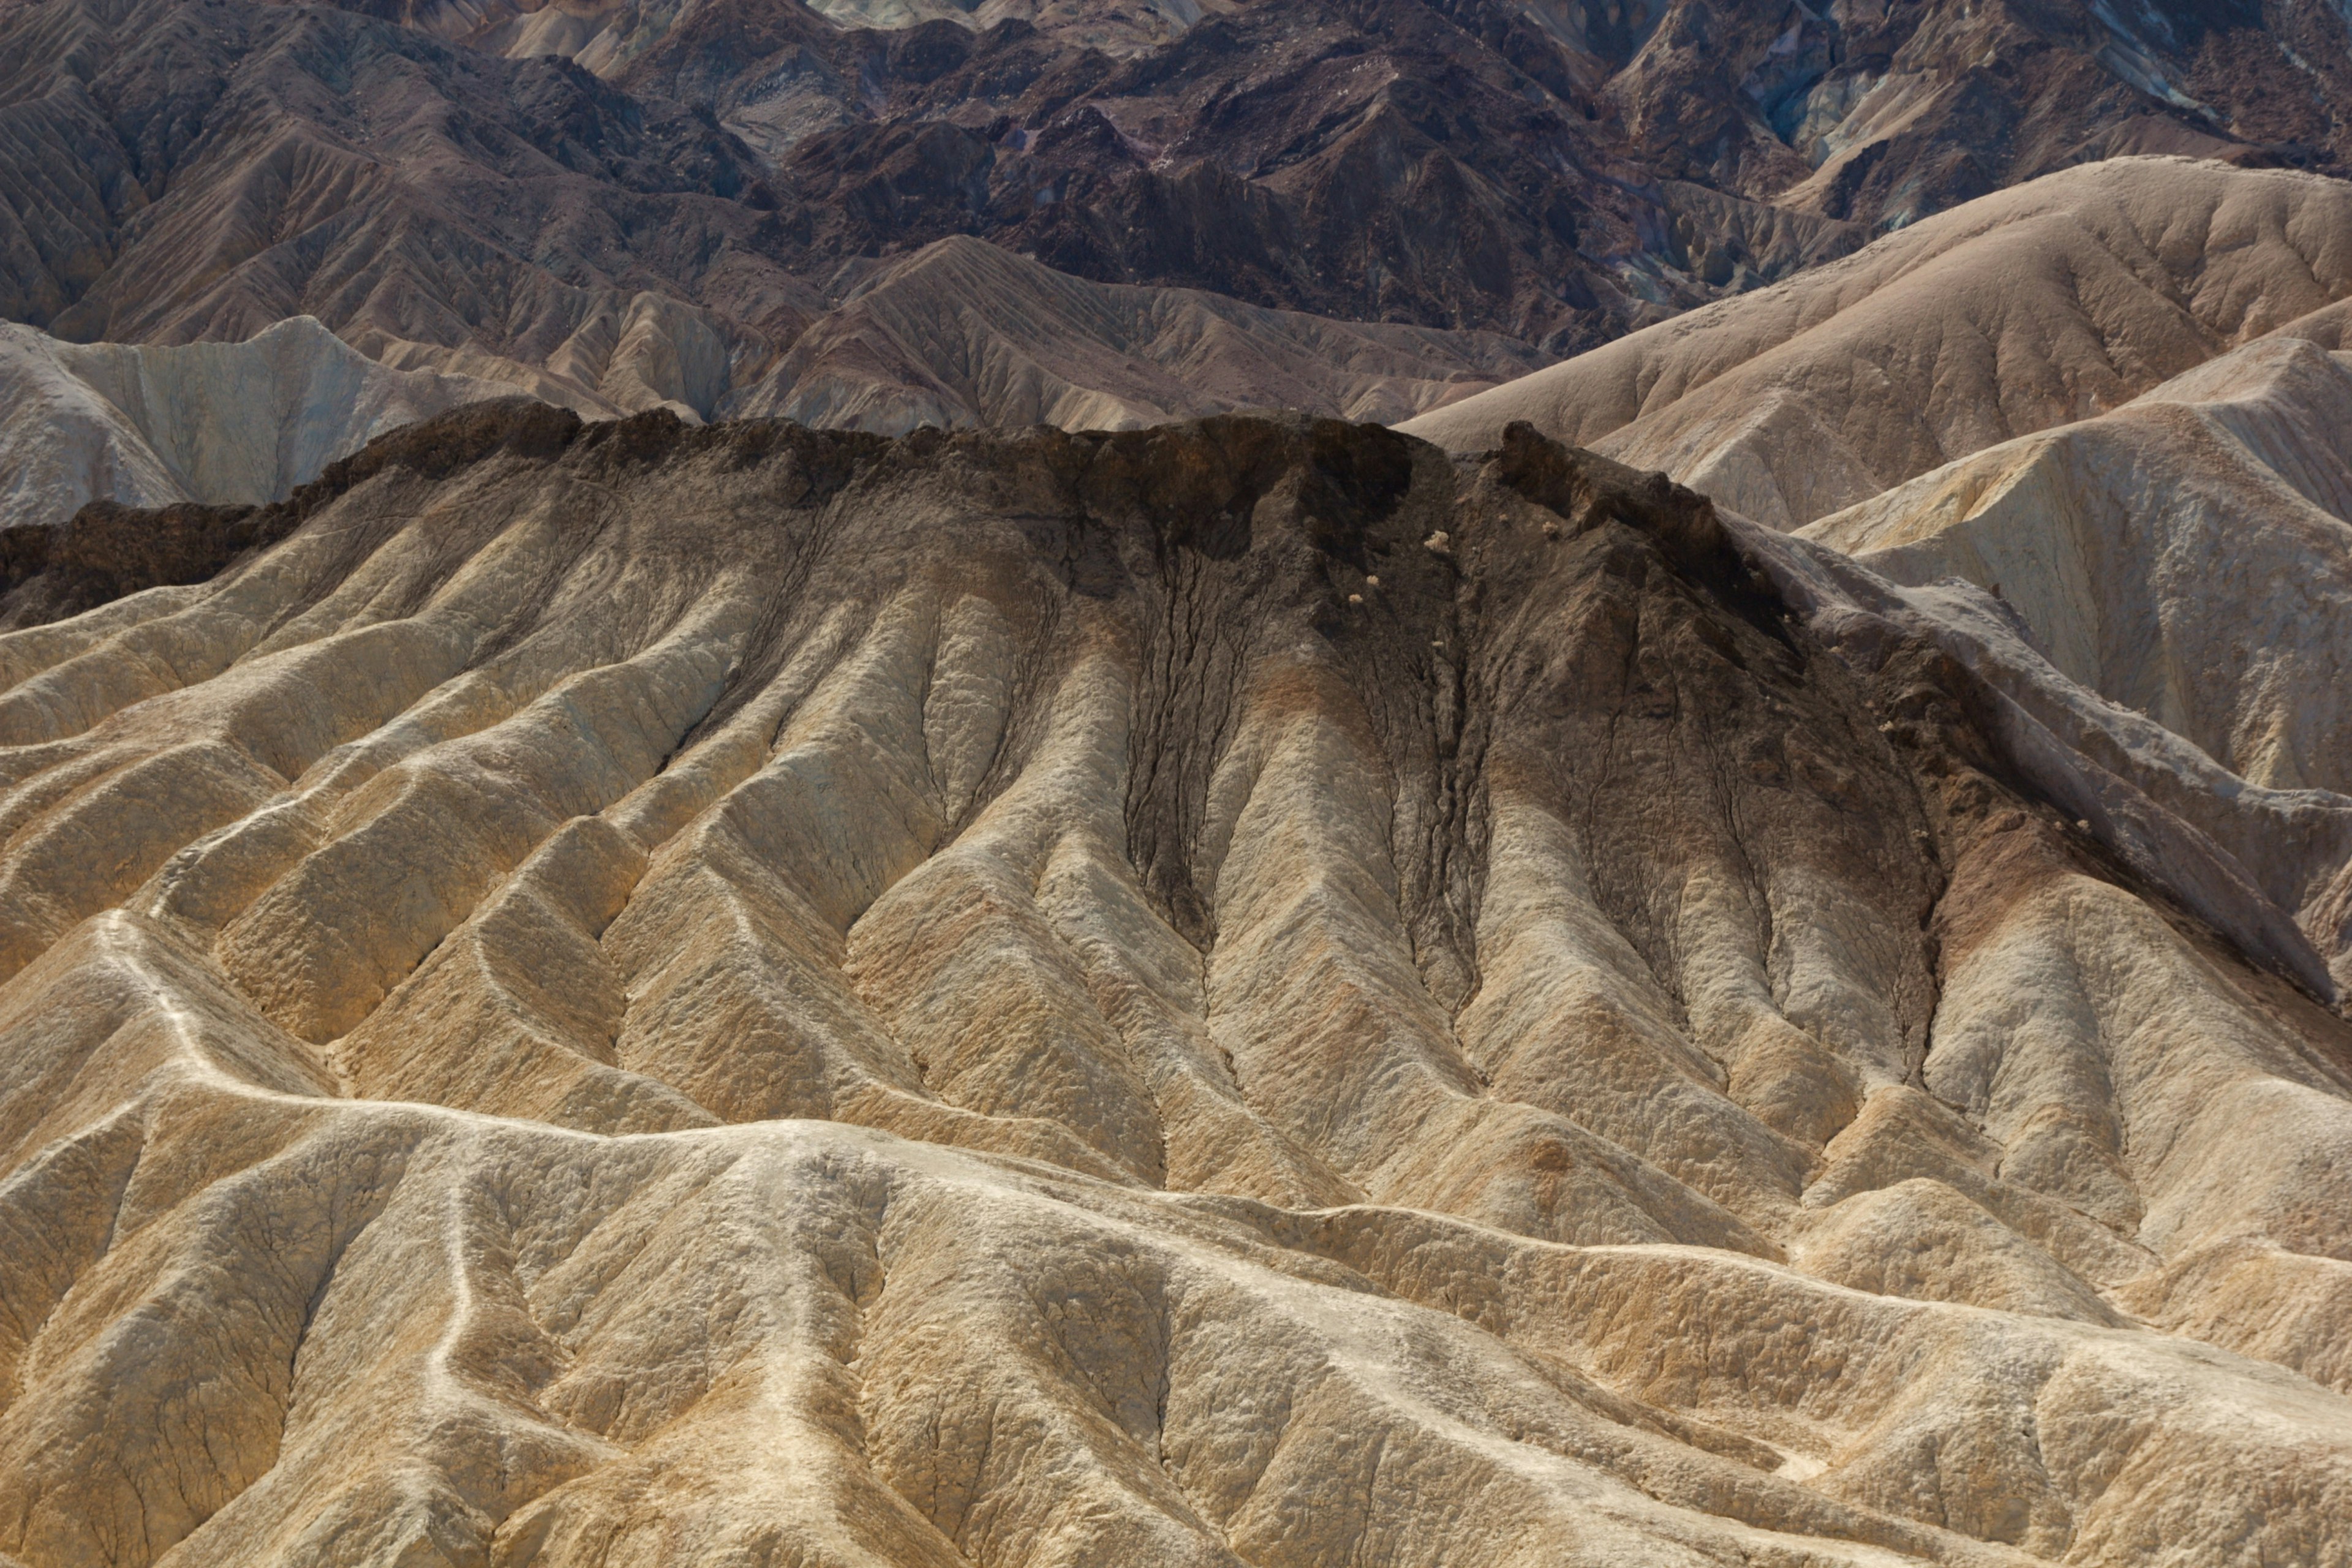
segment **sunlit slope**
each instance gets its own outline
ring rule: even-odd
[[[1125,434],[879,437],[640,417],[599,426],[524,405],[449,414],[376,444],[276,519],[283,537],[205,584],[152,590],[0,638],[0,1550],[24,1563],[2344,1563],[2350,1554],[2352,1053],[2340,1018],[2237,950],[2040,798],[1962,669],[1919,643],[1836,649],[1704,500],[1523,433],[1478,464],[1373,427],[1230,418]]]
[[[1801,526],[1951,460],[2018,436],[2103,413],[2222,352],[2352,293],[2352,184],[2289,172],[2255,172],[2176,158],[2127,158],[2081,166],[1973,201],[1883,238],[1862,252],[1760,291],[1709,305],[1415,420],[1403,427],[1457,451],[1489,447],[1514,419],[1640,467],[1662,468],[1727,506],[1779,528]]]

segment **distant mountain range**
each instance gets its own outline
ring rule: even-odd
[[[614,355],[676,362],[655,393],[703,413],[772,374],[817,323],[899,259],[945,237],[974,237],[1089,283],[1205,290],[1250,305],[1389,325],[1497,333],[1550,358],[1817,264],[1952,205],[2084,161],[2145,151],[2343,172],[2352,155],[2352,47],[2339,10],[2308,4],[1832,4],[1333,0],[1089,6],[718,0],[640,5],[261,5],[16,0],[0,10],[0,314],[73,341],[233,341],[304,313],[379,358],[522,366],[618,408],[645,405],[635,370],[609,387]],[[1474,350],[1444,373],[1493,371]]]

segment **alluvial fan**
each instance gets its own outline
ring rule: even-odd
[[[1689,492],[1515,426],[1474,458],[1369,426],[1230,416],[1130,433],[866,436],[507,405],[461,409],[382,438],[273,508],[173,513],[171,559],[123,558],[117,512],[10,566],[0,683],[0,1553],[20,1564],[1664,1564],[2352,1563],[2352,1033],[2301,970],[2199,918],[2207,906],[2052,803],[1985,675],[1922,636],[1839,637],[1761,538]]]

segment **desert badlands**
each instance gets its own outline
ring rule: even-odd
[[[2333,5],[1361,0],[229,4],[223,0],[0,1],[0,1568],[1307,1568],[2352,1567],[2352,18]]]

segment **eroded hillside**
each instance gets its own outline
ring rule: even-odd
[[[23,1563],[1675,1563],[2352,1562],[2351,1034],[2303,975],[2191,914],[2202,895],[2050,800],[1993,679],[1928,637],[1873,621],[1696,496],[1517,428],[1470,458],[1370,426],[1229,417],[1132,433],[875,437],[505,405],[457,411],[380,440],[283,505],[235,518],[254,548],[209,581],[149,588],[57,620],[38,573],[17,584],[0,653],[0,1550]]]

